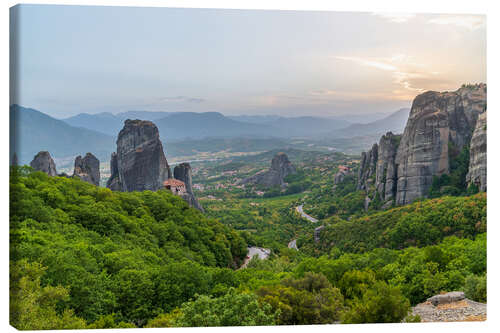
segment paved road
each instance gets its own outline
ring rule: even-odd
[[[319,221],[315,218],[307,214],[303,211],[303,205],[300,205],[296,207],[296,211],[300,213],[303,218],[305,218],[311,222],[314,223],[318,222]]]
[[[248,247],[248,251],[247,256],[241,268],[245,268],[248,264],[251,259],[255,256],[258,256],[259,259],[264,260],[268,258],[272,250],[268,249],[259,247]]]
[[[295,239],[291,241],[288,244],[288,248],[299,250],[296,243],[297,240]]]

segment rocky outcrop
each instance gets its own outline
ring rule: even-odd
[[[441,294],[430,297],[430,298],[426,300],[429,301],[432,305],[436,306],[440,304],[446,304],[459,301],[465,299],[465,295],[464,292],[459,291],[455,291],[453,292],[449,292],[445,294]]]
[[[100,178],[100,163],[98,159],[91,153],[87,153],[83,158],[81,156],[77,156],[75,160],[73,177],[74,175],[84,181],[94,185],[99,186]]]
[[[430,298],[425,302],[419,304],[412,308],[412,315],[418,315],[422,322],[440,322],[463,321],[481,321],[486,320],[487,310],[487,304],[476,302],[466,298],[463,292],[450,292],[442,295],[436,295]]]
[[[368,152],[363,152],[361,158],[360,166],[358,172],[358,177],[357,190],[367,190],[373,181],[373,176],[375,176],[376,171],[376,167],[378,159],[378,146],[376,142]]]
[[[401,135],[395,135],[390,131],[380,138],[378,149],[378,159],[376,165],[376,172],[375,187],[380,196],[383,201],[388,201],[393,199],[396,195],[397,183],[397,173],[396,156],[399,145],[401,139]]]
[[[440,176],[445,173],[449,173],[449,148],[459,151],[469,143],[478,115],[486,109],[486,84],[470,86],[465,86],[454,92],[445,92],[441,93],[432,91],[421,94],[414,99],[409,118],[397,152],[398,178],[396,200],[397,204],[404,205],[412,202],[418,198],[427,196],[434,175]]]
[[[388,202],[394,200],[399,205],[409,204],[418,198],[427,196],[434,177],[450,172],[450,160],[466,146],[470,145],[470,169],[467,180],[470,184],[474,183],[482,190],[486,190],[486,84],[464,86],[456,91],[442,93],[431,91],[421,94],[414,99],[409,118],[402,136],[388,132],[367,152],[362,154],[358,175],[357,189],[366,191],[372,201],[378,193],[385,207],[392,206]]]
[[[194,194],[192,187],[192,172],[191,167],[189,163],[181,163],[174,168],[174,178],[184,182],[186,190],[186,193],[182,195],[183,199],[191,206],[203,212],[204,212],[203,208],[199,203]]]
[[[30,163],[30,165],[33,169],[37,171],[41,171],[49,175],[50,176],[57,176],[56,166],[49,152],[47,151],[40,151],[34,158]]]
[[[336,173],[334,177],[334,185],[337,185],[343,182],[345,178],[346,174],[344,171],[340,171]]]
[[[323,225],[320,226],[314,229],[314,241],[317,243],[319,243],[320,239],[320,235],[321,231],[326,227]]]
[[[117,152],[112,154],[111,159],[111,176],[108,181],[107,187],[113,190],[120,191],[139,191],[150,190],[155,191],[163,187],[163,182],[171,177],[171,172],[163,151],[163,147],[159,137],[159,133],[155,124],[150,121],[136,120],[127,119],[122,130],[119,133],[117,141]]]
[[[289,160],[286,154],[282,152],[275,154],[272,160],[270,169],[265,171],[260,172],[251,177],[242,180],[238,184],[253,184],[262,185],[268,187],[278,186],[282,187],[286,186],[284,179],[287,176],[296,172],[295,168]]]
[[[351,174],[351,170],[349,167],[342,165],[339,166],[339,171],[335,174],[334,179],[334,185],[337,185],[343,182],[344,181],[346,176]]]
[[[107,183],[107,187],[113,191],[122,191],[122,186],[119,175],[118,164],[117,153],[113,152],[111,156],[110,165],[110,169],[111,175]]]
[[[486,123],[487,115],[486,112],[480,114],[477,120],[475,128],[471,139],[470,148],[470,157],[469,170],[467,176],[467,183],[470,185],[474,184],[479,190],[483,192],[487,190],[487,146]]]

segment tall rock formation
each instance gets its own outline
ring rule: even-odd
[[[469,171],[467,175],[467,181],[468,185],[475,184],[479,190],[483,192],[487,190],[487,136],[486,134],[487,130],[486,125],[487,113],[485,112],[480,114],[477,120],[475,128],[471,139],[470,148],[470,156]]]
[[[378,146],[376,142],[369,151],[365,153],[365,152],[362,153],[360,165],[358,172],[358,177],[357,190],[367,190],[369,186],[373,181],[373,176],[375,175],[378,158]]]
[[[401,135],[395,135],[391,132],[387,132],[384,136],[381,137],[378,147],[378,158],[376,166],[376,172],[375,187],[380,196],[383,201],[388,201],[393,199],[396,195],[397,183],[397,166],[395,161],[399,144],[401,139]]]
[[[91,153],[87,153],[83,158],[81,156],[77,156],[75,160],[73,177],[74,176],[78,177],[82,180],[89,183],[94,185],[99,186],[100,178],[100,163],[98,159]]]
[[[171,172],[163,151],[163,147],[159,137],[159,133],[155,124],[150,121],[136,120],[127,119],[122,130],[119,133],[117,141],[117,152],[112,154],[111,161],[111,176],[107,183],[107,187],[113,190],[122,191],[139,191],[150,190],[155,191],[163,187],[163,183],[166,179],[171,178]]]
[[[118,166],[117,152],[113,152],[111,156],[110,165],[110,169],[111,175],[107,183],[107,188],[111,189],[113,191],[122,191],[122,184],[120,180]]]
[[[357,189],[367,191],[366,207],[377,193],[385,204],[381,207],[389,207],[393,199],[399,205],[409,204],[418,198],[427,196],[434,177],[450,172],[450,160],[466,146],[470,145],[470,160],[467,182],[476,184],[482,192],[486,190],[486,84],[464,86],[456,91],[442,93],[430,91],[417,96],[414,100],[408,121],[402,136],[388,132],[367,152],[362,154],[358,175]]]
[[[203,212],[204,212],[202,207],[197,200],[194,194],[192,187],[192,172],[191,167],[189,163],[182,163],[174,167],[174,178],[183,182],[184,182],[186,190],[186,194],[182,195],[183,199],[191,206]]]
[[[30,166],[35,170],[44,172],[50,176],[57,176],[56,166],[49,152],[47,151],[40,151],[34,158],[30,163]]]
[[[284,180],[288,175],[296,173],[296,169],[290,161],[285,153],[279,151],[273,158],[271,164],[271,168],[268,170],[260,172],[251,177],[245,179],[239,182],[239,184],[255,184],[262,185],[268,187],[278,186],[283,187],[286,185]]]
[[[398,177],[396,203],[402,205],[410,203],[416,199],[427,195],[434,175],[440,176],[445,173],[449,173],[449,147],[459,151],[469,143],[478,115],[486,109],[486,84],[464,86],[456,91],[442,93],[431,91],[421,94],[414,99],[409,118],[398,150],[396,162],[398,166]]]

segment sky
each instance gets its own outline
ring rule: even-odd
[[[257,115],[272,114],[284,116],[335,116],[393,112],[402,107],[410,107],[414,97],[427,90],[448,91],[457,89],[464,83],[486,82],[486,17],[481,15],[338,12],[201,9],[38,5],[20,5],[11,9],[11,72],[14,77],[11,102],[34,108],[57,118],[65,118],[79,113],[118,112],[138,110],[181,112],[185,111],[200,112],[216,111],[228,115]]]

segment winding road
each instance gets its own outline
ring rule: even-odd
[[[302,217],[305,218],[311,222],[314,223],[318,222],[318,219],[315,218],[307,214],[303,211],[303,204],[300,205],[296,207],[296,211],[299,212]]]
[[[298,206],[297,205],[296,210],[301,216],[302,217],[313,223],[319,222],[317,221],[319,220],[307,214],[303,211],[303,204],[302,204]],[[288,248],[299,250],[296,243],[297,240],[295,238],[288,243]]]
[[[258,256],[259,259],[264,260],[268,258],[272,250],[268,249],[259,247],[248,247],[248,252],[247,256],[244,261],[244,262],[240,268],[246,268],[249,262],[254,256]]]

